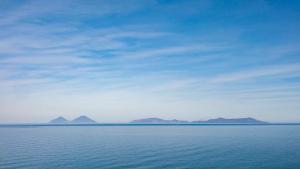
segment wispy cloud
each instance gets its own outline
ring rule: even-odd
[[[184,46],[179,46],[164,48],[158,48],[150,50],[133,52],[129,53],[126,53],[125,56],[120,56],[122,57],[134,59],[136,59],[140,58],[140,59],[144,58],[162,56],[177,55],[188,54],[194,52],[199,52],[216,51],[224,48],[223,46],[211,45],[204,44],[202,45],[195,45],[193,44],[188,46],[182,45]]]
[[[252,69],[240,71],[232,73],[228,73],[220,75],[217,76],[211,79],[211,82],[217,83],[228,82],[234,82],[239,81],[252,79],[264,77],[269,77],[287,74],[295,72],[300,72],[300,65],[299,63],[296,63],[292,64],[268,66],[260,67]]]
[[[137,10],[147,4],[147,3],[139,1],[133,0],[128,1],[126,4],[118,3],[114,3],[111,1],[102,1],[96,2],[82,3],[79,1],[72,1],[70,0],[62,1],[55,0],[51,2],[45,1],[26,1],[22,3],[18,3],[14,1],[11,1],[11,4],[15,4],[15,7],[9,10],[7,10],[1,13],[3,19],[0,21],[0,25],[10,25],[15,24],[18,22],[36,22],[38,23],[43,22],[43,17],[49,17],[49,15],[55,16],[59,16],[63,15],[64,17],[68,17],[68,19],[72,20],[72,17],[88,18],[92,16],[100,16],[115,13],[126,13],[131,12]]]
[[[276,8],[277,14],[271,13],[273,6],[268,3],[257,9],[256,3],[241,2],[238,9],[225,3],[209,1],[179,1],[165,2],[148,0],[110,1],[83,1],[79,0],[53,1],[26,1],[0,1],[0,117],[9,117],[1,112],[12,112],[16,117],[25,111],[38,113],[46,112],[44,117],[54,111],[58,114],[61,112],[76,113],[87,111],[93,112],[95,116],[102,116],[111,119],[115,117],[133,117],[150,115],[167,116],[172,114],[159,114],[159,112],[174,112],[173,116],[193,119],[202,116],[213,116],[220,112],[241,112],[235,116],[243,115],[244,107],[237,104],[240,102],[247,103],[247,109],[259,116],[262,108],[268,112],[277,112],[281,106],[298,107],[294,102],[298,100],[300,63],[299,56],[299,37],[296,30],[299,18],[296,11],[291,9]],[[260,22],[266,19],[257,19],[257,15],[268,18],[268,22]],[[108,115],[100,112],[114,112]],[[288,99],[293,100],[290,104],[286,103]],[[286,23],[284,28],[278,23]],[[264,105],[257,102],[264,100]]]

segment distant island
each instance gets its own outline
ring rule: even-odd
[[[262,121],[249,117],[246,118],[230,118],[232,119],[220,118],[212,119],[201,121],[191,121],[175,120],[177,119],[171,120],[166,120],[158,118],[149,118],[134,120],[129,123],[140,124],[267,124],[267,122]]]
[[[258,120],[250,117],[246,117],[248,118],[232,118],[228,119],[224,118],[218,118],[206,120],[190,121],[179,120],[175,119],[171,120],[167,120],[159,118],[147,118],[134,120],[128,123],[129,124],[267,124],[267,122]],[[65,118],[61,116],[60,116],[48,122],[50,124],[97,124],[99,123],[86,116],[80,116],[70,121]]]
[[[180,124],[186,123],[190,123],[189,121],[175,120],[177,119],[171,120],[166,120],[159,118],[147,118],[143,119],[140,119],[131,121],[130,123],[141,124],[177,124],[182,123]]]
[[[211,119],[204,121],[193,121],[193,123],[234,123],[241,124],[239,123],[254,124],[263,124],[268,122],[258,120],[250,117],[246,117],[248,118],[234,118],[230,119],[222,118]]]
[[[48,122],[51,124],[97,124],[97,122],[86,116],[80,116],[70,121],[61,116],[59,117],[58,117]]]

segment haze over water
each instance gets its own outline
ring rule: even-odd
[[[245,126],[241,125],[235,126],[230,125],[226,126],[85,126],[87,127],[79,126],[45,126],[43,127],[31,126],[0,127],[0,169],[13,169],[17,168],[36,169],[40,168],[47,169],[59,168],[72,169],[82,168],[87,169],[95,168],[108,169],[138,168],[139,169],[154,169],[158,168],[171,169],[178,168],[183,169],[222,169],[226,168],[243,169],[298,169],[300,166],[300,126],[296,125],[280,126]]]

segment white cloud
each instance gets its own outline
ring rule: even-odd
[[[299,62],[294,64],[278,65],[261,67],[248,70],[238,71],[240,72],[228,73],[222,74],[215,77],[210,80],[211,82],[216,83],[230,82],[234,82],[251,79],[263,77],[277,76],[280,75],[287,74],[300,71],[300,66]]]
[[[187,45],[175,46],[163,48],[157,48],[150,50],[150,49],[142,51],[133,52],[129,52],[122,55],[120,57],[124,58],[135,59],[139,59],[151,57],[165,56],[172,55],[185,54],[193,52],[215,51],[217,51],[225,48],[224,46],[200,44],[198,45],[193,44],[191,45]]]

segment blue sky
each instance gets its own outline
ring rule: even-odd
[[[24,0],[18,1],[0,0],[0,122],[42,122],[61,115],[71,119],[83,113],[100,122],[125,122],[136,118],[155,117],[170,119],[198,120],[219,117],[253,117],[269,121],[300,122],[300,5],[299,1],[209,1],[129,0],[77,1],[73,0],[33,1]]]

